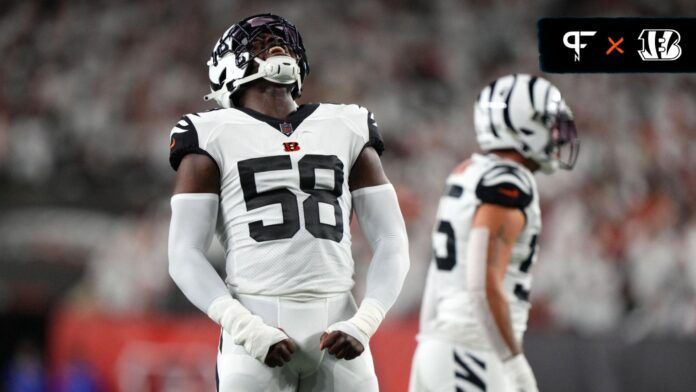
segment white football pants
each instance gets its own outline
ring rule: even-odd
[[[249,355],[242,346],[235,345],[227,332],[222,332],[217,359],[217,383],[219,392],[307,392],[311,391],[342,392],[369,392],[378,391],[378,384],[369,347],[358,357],[352,360],[337,359],[323,350],[319,350],[320,337],[327,327],[335,322],[349,319],[355,314],[357,307],[350,293],[344,293],[330,298],[302,301],[281,297],[249,295],[238,295],[237,299],[249,310],[263,319],[266,324],[280,328],[296,342],[298,349],[293,355],[292,360],[281,367],[271,368]]]
[[[419,341],[413,360],[410,379],[409,392],[514,392],[514,389],[505,376],[502,362],[493,351],[472,350],[460,344],[432,338],[426,338]]]

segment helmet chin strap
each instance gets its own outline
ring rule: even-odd
[[[203,99],[207,101],[214,99],[224,108],[230,108],[229,99],[231,94],[224,85],[223,87],[204,96]]]
[[[262,78],[271,82],[284,85],[289,85],[296,82],[298,86],[298,90],[301,90],[301,85],[300,68],[295,59],[289,56],[272,56],[265,60],[255,57],[254,60],[259,64],[258,71],[251,75],[235,80],[232,85],[235,88],[255,80]],[[215,99],[225,107],[230,107],[222,102],[228,102],[230,93],[224,86],[220,89],[212,92],[204,97],[205,101]]]
[[[297,82],[300,89],[301,89],[300,69],[295,59],[289,56],[273,56],[264,60],[255,56],[254,60],[259,64],[258,70],[256,73],[234,81],[233,86],[235,88],[243,84],[262,78],[274,83],[288,85]]]

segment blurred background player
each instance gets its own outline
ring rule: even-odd
[[[372,114],[357,105],[308,104],[299,106],[294,102],[310,69],[301,37],[293,24],[278,16],[267,14],[248,17],[228,29],[215,45],[208,66],[212,92],[204,98],[217,100],[221,109],[185,115],[171,132],[170,163],[177,173],[174,191],[169,241],[170,275],[190,301],[222,327],[217,364],[218,389],[225,391],[372,391],[379,390],[368,343],[399,293],[409,265],[407,235],[395,192],[385,175],[379,157],[384,147]],[[353,209],[375,253],[367,277],[366,296],[358,309],[349,290],[353,287],[350,222]],[[226,286],[204,256],[217,226],[217,233],[226,251]]]
[[[536,259],[541,223],[539,199],[533,172],[540,170],[548,174],[559,168],[571,170],[576,160],[579,146],[572,114],[557,88],[543,78],[522,74],[500,77],[482,90],[475,103],[475,125],[477,140],[484,154],[476,154],[456,167],[446,182],[445,192],[440,201],[433,233],[433,259],[430,265],[421,309],[419,343],[413,361],[410,390],[414,392],[437,391],[516,391],[533,392],[538,390],[533,373],[523,353],[522,338],[527,326],[532,267]]]

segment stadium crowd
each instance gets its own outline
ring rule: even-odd
[[[354,1],[349,8],[341,2],[303,1],[301,8],[292,2],[182,2],[149,0],[145,1],[37,1],[5,2],[0,7],[0,217],[1,264],[28,252],[49,253],[64,263],[72,263],[76,253],[86,263],[84,276],[65,300],[124,312],[189,309],[166,273],[166,243],[170,187],[174,175],[167,161],[169,131],[182,114],[209,109],[201,98],[208,90],[206,61],[215,38],[232,22],[248,14],[269,10],[293,20],[303,34],[312,69],[300,102],[353,102],[367,107],[375,113],[388,148],[383,158],[387,173],[398,188],[411,239],[412,269],[394,316],[417,313],[430,251],[430,237],[435,209],[448,171],[476,149],[471,106],[479,90],[492,79],[511,71],[539,74],[535,25],[538,15],[593,14],[596,6],[605,6],[605,16],[648,13],[669,15],[690,6],[687,0],[668,5],[645,1],[536,2],[533,6],[521,1]],[[696,334],[696,111],[696,81],[688,75],[544,75],[560,87],[576,116],[583,145],[576,170],[538,178],[545,220],[533,294],[532,327],[575,331],[584,334],[625,332],[633,340],[649,334]],[[363,277],[369,260],[367,245],[356,235],[357,278]],[[212,252],[222,259],[219,247]]]

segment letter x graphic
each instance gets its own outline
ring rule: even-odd
[[[615,49],[621,54],[625,53],[624,52],[619,46],[624,40],[624,39],[625,38],[621,37],[618,41],[614,42],[611,37],[608,37],[608,41],[610,42],[611,46],[606,52],[605,54],[608,55]]]

